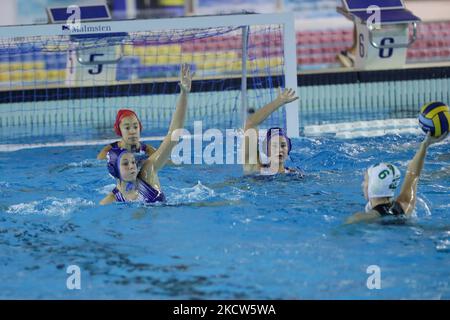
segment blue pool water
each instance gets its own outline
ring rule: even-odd
[[[77,299],[85,298],[116,299],[351,299],[450,299],[450,150],[448,142],[430,148],[420,183],[417,217],[403,225],[386,225],[378,224],[343,226],[344,219],[365,206],[361,188],[364,169],[371,164],[382,160],[395,162],[405,173],[407,161],[413,157],[421,137],[411,136],[386,136],[388,137],[341,140],[328,137],[295,139],[291,165],[301,167],[308,173],[306,178],[282,177],[265,179],[243,178],[239,165],[190,165],[166,167],[159,175],[168,200],[167,204],[150,206],[119,204],[101,207],[97,204],[112,187],[113,181],[107,174],[104,162],[94,160],[99,147],[46,148],[0,153],[0,298]],[[66,268],[75,264],[81,269],[81,290],[68,290]],[[378,265],[381,270],[381,290],[369,290],[366,285],[369,265]]]

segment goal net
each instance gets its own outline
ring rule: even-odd
[[[295,35],[289,14],[250,15],[221,16],[150,20],[116,21],[83,23],[79,29],[72,30],[61,24],[11,27],[0,27],[0,144],[105,139],[115,138],[112,128],[117,110],[123,108],[134,109],[145,127],[142,136],[153,136],[166,133],[174,109],[179,91],[178,85],[180,64],[188,64],[194,74],[192,90],[190,95],[186,128],[190,129],[195,121],[202,121],[204,129],[213,128],[224,129],[241,127],[249,110],[258,109],[276,97],[276,87],[296,87]],[[291,117],[287,117],[283,107],[264,123],[268,126],[288,126],[288,130],[298,133],[296,121],[286,124],[286,118],[297,118],[296,106],[290,106]]]

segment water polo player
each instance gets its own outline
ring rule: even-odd
[[[114,202],[118,202],[139,201],[147,203],[151,203],[165,200],[162,192],[158,176],[158,171],[163,168],[169,158],[171,151],[178,141],[172,141],[171,136],[174,131],[183,127],[185,119],[187,106],[187,97],[191,87],[191,81],[192,77],[188,66],[183,65],[181,69],[181,75],[180,86],[181,90],[176,109],[169,128],[168,133],[159,147],[149,158],[143,161],[141,169],[139,171],[134,154],[130,150],[119,147],[110,149],[107,153],[107,165],[109,173],[117,180],[117,186],[99,203],[104,205]]]
[[[104,160],[108,152],[113,148],[123,148],[135,154],[136,161],[145,160],[156,151],[153,147],[142,142],[140,142],[140,135],[142,131],[142,125],[138,117],[134,111],[127,109],[122,109],[118,111],[114,125],[114,130],[117,135],[121,137],[121,140],[105,146],[97,156],[97,159]]]
[[[421,144],[416,154],[408,166],[405,179],[400,193],[398,197],[394,199],[394,195],[400,180],[400,172],[398,168],[391,164],[387,163],[382,163],[372,166],[366,171],[363,186],[363,190],[365,197],[368,202],[365,209],[366,213],[358,213],[347,219],[347,223],[352,223],[366,221],[372,221],[378,218],[387,216],[396,217],[407,217],[411,216],[415,208],[417,197],[417,186],[421,172],[423,168],[427,149],[431,145],[443,140],[448,136],[448,132],[438,137],[432,137],[429,132],[425,139]]]
[[[263,145],[265,151],[268,158],[268,163],[264,165],[261,161],[259,151],[257,144],[258,130],[258,126],[275,111],[282,106],[298,99],[293,89],[286,89],[282,92],[278,88],[278,95],[276,99],[263,107],[247,118],[244,129],[245,133],[244,142],[244,174],[253,174],[257,173],[265,175],[273,175],[279,173],[288,173],[297,171],[285,167],[285,163],[292,148],[291,140],[286,134],[284,130],[280,128],[272,128],[268,130]],[[255,154],[256,158],[251,156],[252,150],[256,150]],[[253,132],[253,142],[251,138]]]

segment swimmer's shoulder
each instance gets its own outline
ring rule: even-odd
[[[117,148],[119,145],[119,141],[117,141],[112,143],[111,143],[107,145],[101,150],[97,156],[97,159],[100,160],[105,160],[108,152],[113,148]]]
[[[251,164],[253,165],[248,164],[244,164],[243,167],[244,175],[247,176],[253,175],[261,173],[261,165],[257,164]]]
[[[98,161],[99,160],[103,160],[106,159],[107,153],[111,150],[112,146],[112,144],[108,144],[110,145],[105,146],[99,153],[97,156]]]
[[[111,203],[116,202],[116,200],[115,196],[111,191],[106,197],[101,200],[99,204],[102,205],[106,205]]]
[[[378,212],[374,210],[371,210],[367,212],[360,212],[356,213],[350,217],[346,220],[345,224],[351,224],[365,222],[372,222],[377,220],[377,219],[381,218],[381,216]]]
[[[269,176],[278,176],[278,173],[276,173],[272,172],[269,166],[260,165],[256,164],[258,165],[244,165],[244,174],[247,175]],[[286,167],[285,170],[284,174],[286,175],[299,177],[303,179],[305,175],[304,171],[298,168],[290,168]]]
[[[299,177],[304,178],[306,174],[305,175],[305,171],[304,171],[298,167],[294,168],[285,167],[285,174],[290,174],[295,175]]]

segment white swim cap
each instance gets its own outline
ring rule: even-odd
[[[387,163],[381,163],[371,166],[368,170],[368,195],[369,199],[376,198],[389,197],[393,197],[396,189],[398,187],[401,175],[397,167],[391,164]]]

